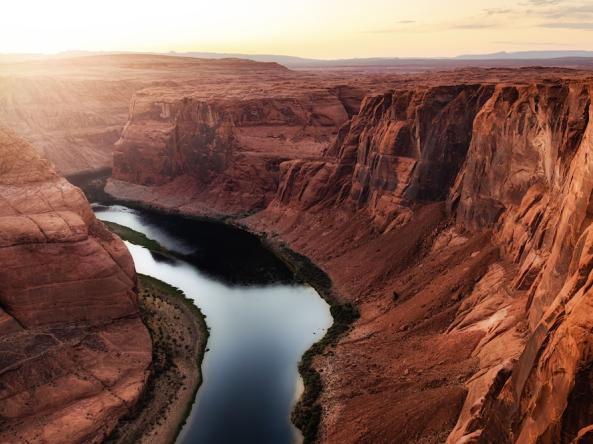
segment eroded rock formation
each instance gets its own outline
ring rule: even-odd
[[[232,101],[186,98],[169,103],[169,97],[136,97],[130,122],[117,148],[115,178],[107,188],[113,195],[191,214],[235,216],[254,213],[239,223],[272,235],[315,260],[332,278],[337,295],[360,306],[361,318],[331,353],[314,360],[323,380],[323,415],[319,435],[321,442],[587,442],[591,435],[591,340],[591,198],[593,187],[590,73],[528,69],[514,70],[461,71],[398,81],[393,91],[363,97],[359,111],[348,110],[338,96],[324,95],[325,111],[301,114],[303,99],[282,105],[282,100]],[[254,167],[250,145],[275,154],[274,168]],[[133,151],[141,147],[150,167],[130,168]],[[168,185],[190,175],[199,185],[185,188]],[[141,129],[151,127],[159,136],[137,139]],[[291,133],[289,120],[301,129]]]
[[[83,193],[55,173],[52,166],[35,152],[32,147],[9,130],[0,129],[0,442],[24,442],[81,443],[100,442],[136,402],[145,384],[151,361],[151,340],[138,315],[135,272],[131,257],[122,241],[113,235],[96,219]]]
[[[205,61],[200,59],[136,54],[113,54],[26,61],[0,64],[0,118],[3,124],[31,143],[40,154],[54,164],[61,175],[69,175],[92,172],[112,167],[113,145],[119,138],[128,118],[128,108],[132,95],[143,88],[164,85],[170,87],[178,84],[222,88],[232,88],[232,78],[249,76],[253,79],[267,80],[270,76],[288,73],[288,69],[272,63],[259,63],[234,59]]]
[[[590,376],[591,356],[590,272],[592,268],[590,254],[591,202],[593,178],[590,160],[593,144],[590,107],[593,83],[589,80],[580,82],[549,82],[519,87],[498,87],[496,93],[475,122],[474,139],[466,169],[451,197],[458,200],[457,219],[465,226],[492,227],[494,241],[505,258],[518,267],[511,288],[516,295],[525,299],[524,327],[529,334],[517,363],[504,370],[509,380],[496,382],[496,388],[472,407],[473,418],[465,432],[484,441],[509,442],[586,442],[587,438],[578,438],[591,423],[591,386],[587,381]]]
[[[273,198],[278,187],[280,163],[290,159],[317,158],[358,106],[363,93],[353,88],[338,88],[289,93],[280,91],[273,97],[257,92],[233,96],[232,92],[222,97],[211,98],[207,91],[194,91],[186,87],[164,91],[160,89],[147,89],[135,95],[130,108],[130,119],[115,149],[113,177],[123,182],[158,188],[160,194],[169,195],[174,205],[198,204],[199,208],[192,210],[211,215],[238,215],[263,209]]]

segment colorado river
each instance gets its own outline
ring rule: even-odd
[[[277,444],[299,442],[300,434],[290,422],[290,414],[299,392],[300,381],[297,366],[301,356],[313,343],[322,338],[332,322],[329,307],[313,288],[296,283],[284,265],[262,246],[256,237],[240,230],[217,223],[194,221],[173,216],[162,216],[118,206],[93,206],[98,218],[129,227],[158,242],[170,251],[184,255],[187,260],[175,259],[152,253],[145,248],[126,242],[134,260],[137,271],[157,278],[183,290],[205,314],[210,334],[202,367],[203,383],[199,390],[190,415],[177,440],[181,444],[229,444],[240,443]]]

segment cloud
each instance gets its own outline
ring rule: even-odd
[[[508,8],[487,8],[483,10],[486,15],[489,16],[500,15],[504,15],[509,14],[515,12],[515,10]]]
[[[569,5],[558,8],[551,10],[542,12],[541,16],[542,15],[549,18],[567,18],[574,17],[574,18],[593,15],[593,4],[582,4],[578,5]]]
[[[525,4],[523,5],[536,6],[547,6],[558,5],[564,2],[564,0],[528,0],[522,4]]]
[[[589,0],[528,0],[518,3],[519,7],[512,10],[517,16],[548,19],[571,19],[574,21],[579,21],[588,20],[593,17],[593,3]],[[491,9],[495,14],[497,8],[491,8],[485,10],[486,15]]]
[[[488,7],[483,9],[476,15],[463,17],[459,16],[457,20],[430,24],[408,20],[400,20],[392,22],[393,26],[363,31],[363,33],[378,34],[386,34],[402,32],[418,32],[422,33],[452,30],[473,30],[516,27],[526,28],[570,29],[588,31],[593,29],[593,0],[524,0],[511,7]],[[526,42],[525,45],[539,44],[536,42]],[[557,46],[552,42],[548,42],[550,46]]]
[[[588,30],[593,30],[593,22],[550,22],[548,23],[543,23],[539,25],[539,27],[553,29],[565,29]]]
[[[461,24],[456,24],[451,26],[451,29],[467,29],[469,30],[474,29],[478,29],[491,28],[496,26],[495,24],[487,23],[465,23]]]

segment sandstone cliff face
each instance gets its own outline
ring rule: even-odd
[[[436,131],[438,145],[445,148],[456,127],[469,128],[464,144],[455,145],[458,161],[448,165],[434,161],[443,158],[430,149],[431,134],[426,129],[414,132],[423,142],[403,145],[409,149],[419,145],[429,152],[435,171],[431,178],[437,186],[431,189],[430,182],[417,184],[423,174],[403,173],[393,166],[386,170],[404,182],[390,188],[401,192],[382,214],[400,214],[405,207],[423,200],[438,200],[446,196],[457,225],[438,234],[431,250],[417,266],[422,267],[435,251],[442,255],[486,231],[491,239],[461,262],[468,268],[472,257],[480,257],[485,249],[496,248],[499,253],[486,262],[487,267],[475,275],[470,288],[462,290],[467,272],[462,272],[450,290],[454,299],[461,300],[442,335],[432,338],[437,349],[446,349],[441,341],[464,340],[472,332],[480,336],[468,355],[475,360],[476,371],[466,384],[467,394],[456,426],[449,437],[449,442],[569,442],[580,434],[586,437],[591,399],[588,379],[591,357],[589,351],[591,321],[587,299],[589,273],[588,244],[591,194],[593,183],[589,161],[591,145],[590,106],[590,82],[557,81],[515,86],[483,87],[477,106],[460,107],[449,115],[437,113],[438,121],[424,127]],[[364,118],[372,127],[373,142],[350,132],[333,152],[355,151],[353,172],[339,189],[341,198],[361,206],[360,196],[367,195],[360,179],[369,176],[368,169],[360,166],[368,157],[368,146],[380,155],[385,145],[385,126],[376,121],[374,113],[363,107],[351,124],[353,128]],[[372,191],[365,207],[380,233],[391,230],[389,221],[377,216],[375,202],[394,197],[389,190],[378,186]],[[377,262],[380,272],[365,287],[381,288],[387,268]],[[400,234],[410,224],[419,224],[417,211],[412,211],[411,221],[397,217]],[[429,266],[430,280],[415,290],[422,292],[439,280],[438,271]],[[335,442],[347,438],[326,424],[326,437]],[[392,281],[398,291],[409,286],[407,272]],[[285,204],[291,205],[281,184],[276,213]],[[316,179],[312,176],[299,180],[307,187]],[[395,132],[386,140],[397,145],[399,135]],[[390,125],[401,125],[396,116],[388,115]],[[301,248],[324,257],[305,243]],[[440,302],[438,307],[450,310],[454,306]],[[457,175],[456,185],[449,195],[449,186]],[[373,257],[360,255],[360,261],[369,261]],[[298,202],[307,193],[296,193]],[[422,104],[435,109],[429,100]],[[318,196],[329,196],[323,191],[317,191]],[[470,124],[459,123],[466,116]],[[386,242],[386,234],[379,234],[379,238]],[[346,254],[354,261],[351,248]],[[401,98],[406,92],[395,92]]]
[[[470,143],[473,120],[477,112],[492,92],[492,86],[472,85],[460,85],[397,90],[379,95],[365,97],[358,115],[354,116],[341,130],[336,140],[326,153],[323,164],[299,161],[280,165],[283,172],[278,195],[281,204],[306,209],[316,205],[338,204],[359,210],[365,208],[375,222],[384,229],[390,227],[402,210],[410,202],[444,200],[463,162]]]
[[[208,98],[183,88],[163,94],[163,90],[143,90],[135,95],[130,108],[130,119],[115,149],[113,178],[120,181],[160,189],[160,193],[175,199],[177,194],[186,203],[199,202],[199,211],[213,215],[249,213],[264,208],[274,197],[278,184],[280,163],[288,159],[320,157],[323,149],[347,120],[360,92],[354,89],[317,90],[309,93],[271,97],[267,95],[255,94],[240,97]]]
[[[99,442],[138,399],[147,377],[151,359],[151,343],[147,330],[139,319],[133,262],[124,244],[96,220],[82,192],[57,175],[49,163],[38,156],[30,146],[5,129],[0,128],[0,397],[0,442]]]
[[[325,387],[320,400],[323,412],[319,438],[324,442],[569,442],[590,440],[591,369],[590,234],[593,181],[591,166],[591,74],[535,70],[464,73],[465,80],[454,82],[445,74],[433,79],[407,80],[388,93],[366,95],[358,111],[337,130],[338,118],[330,128],[335,137],[317,156],[290,156],[278,164],[276,193],[272,181],[263,202],[267,207],[240,222],[268,234],[312,258],[331,275],[336,295],[360,305],[361,318],[330,354],[315,359]],[[209,158],[202,164],[213,177],[201,183],[201,190],[171,199],[158,187],[132,185],[145,179],[122,176],[109,187],[114,194],[191,214],[209,214],[211,189],[223,200],[227,195],[212,186],[229,166],[217,170]],[[141,174],[174,183],[186,161],[161,149],[146,155],[166,166],[170,159],[180,160],[173,169],[151,167]],[[235,146],[236,129],[223,145],[192,143],[194,152],[220,153],[220,146]],[[228,216],[261,207],[234,200],[236,207],[214,207]],[[216,121],[212,101],[206,102],[217,133],[212,142],[228,136]],[[245,195],[252,192],[251,183],[244,179],[232,192]],[[229,168],[243,168],[242,157],[233,157]],[[175,132],[176,141],[187,134]]]
[[[474,138],[466,170],[453,197],[458,200],[457,219],[466,226],[493,226],[495,241],[503,254],[519,266],[512,288],[527,295],[525,314],[529,335],[525,348],[505,385],[500,380],[495,393],[488,393],[482,412],[467,431],[484,441],[511,442],[570,442],[580,434],[588,434],[586,427],[590,425],[591,389],[588,381],[592,359],[589,349],[591,340],[590,291],[590,238],[593,179],[590,158],[593,136],[591,123],[591,82],[558,82],[520,87],[500,87],[475,122]]]
[[[457,224],[445,230],[438,229],[431,251],[413,255],[423,269],[435,253],[442,255],[487,233],[490,240],[461,260],[465,267],[449,290],[457,304],[438,302],[438,308],[456,311],[442,327],[446,329],[431,340],[436,349],[447,350],[444,341],[470,341],[470,333],[478,335],[467,356],[473,360],[476,370],[466,383],[467,394],[456,426],[448,437],[449,442],[569,442],[579,435],[590,436],[588,416],[592,400],[588,381],[591,358],[589,351],[591,321],[588,307],[590,202],[593,182],[589,161],[591,146],[590,81],[560,81],[518,85],[483,86],[475,107],[470,101],[449,113],[435,113],[438,120],[415,132],[420,142],[402,144],[406,148],[423,147],[432,165],[430,180],[422,183],[423,175],[415,170],[407,174],[392,165],[385,170],[391,173],[392,189],[380,185],[389,182],[389,176],[372,175],[366,166],[370,146],[376,159],[384,150],[385,142],[398,145],[398,131],[385,138],[385,127],[363,103],[360,114],[351,121],[351,129],[365,119],[375,140],[368,142],[363,130],[350,132],[331,149],[341,161],[344,152],[352,151],[350,169],[343,166],[337,201],[341,208],[349,202],[365,209],[377,228],[376,236],[385,243],[393,226],[383,217],[378,217],[375,202],[388,202],[379,215],[393,214],[400,234],[411,224],[422,224],[417,209],[404,219],[401,212],[424,200],[448,199],[449,211]],[[453,144],[455,163],[438,163],[443,156],[431,149],[431,140],[446,148],[456,128],[467,129],[465,144]],[[362,273],[355,278],[366,283],[363,288],[380,289],[397,264],[385,265],[376,260],[378,271],[369,282]],[[472,260],[492,248],[498,253],[488,259],[467,289],[463,289]],[[286,215],[282,205],[299,207],[307,193],[295,192],[297,202],[291,204],[281,183],[278,201],[266,211]],[[419,302],[420,295],[440,280],[441,269],[429,265],[430,281],[419,284],[411,301]],[[410,270],[387,279],[398,291],[409,288]],[[312,243],[291,238],[296,222],[284,235],[317,257],[328,256],[312,247]],[[336,442],[347,437],[326,423],[324,437]],[[387,121],[394,126],[402,125],[395,114],[387,115]],[[429,101],[423,101],[414,114],[420,117],[423,106],[435,108]],[[306,188],[316,179],[313,175],[299,179]],[[349,261],[355,260],[356,246],[345,251]],[[371,262],[374,256],[359,254],[359,261]],[[317,196],[329,196],[317,182]],[[267,229],[283,225],[278,216]],[[399,306],[384,315],[391,318],[403,307]],[[384,431],[383,437],[407,438]],[[379,304],[375,300],[362,303],[362,307]],[[401,238],[392,248],[405,248]],[[405,97],[406,92],[396,91],[393,96]],[[406,352],[404,356],[411,358],[418,352]],[[447,373],[447,365],[441,365],[440,371]],[[456,183],[449,194],[449,188],[456,176]],[[406,399],[400,388],[399,401]],[[325,207],[319,214],[323,223]],[[382,426],[371,424],[371,431]],[[427,315],[434,323],[436,315]]]
[[[233,77],[269,77],[270,73],[286,73],[288,69],[272,63],[257,63],[246,60],[206,60],[158,55],[120,54],[24,61],[0,64],[0,118],[4,125],[32,144],[41,155],[51,161],[62,176],[91,172],[112,167],[113,144],[117,141],[128,118],[128,109],[131,98],[135,92],[147,87],[162,85],[192,84],[205,85],[216,82],[220,88],[231,87]]]

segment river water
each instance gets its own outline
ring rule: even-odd
[[[190,220],[175,216],[165,216],[118,206],[93,205],[98,219],[115,222],[141,232],[170,250],[183,255],[185,260],[161,256],[142,247],[126,243],[133,257],[137,271],[157,278],[183,290],[205,314],[210,334],[202,367],[203,383],[199,390],[190,415],[177,440],[178,444],[233,444],[237,443],[278,444],[300,442],[300,432],[290,423],[290,414],[302,387],[297,368],[301,356],[313,343],[322,338],[332,322],[329,307],[313,288],[297,283],[283,263],[261,245],[257,238],[243,231],[218,223]]]

